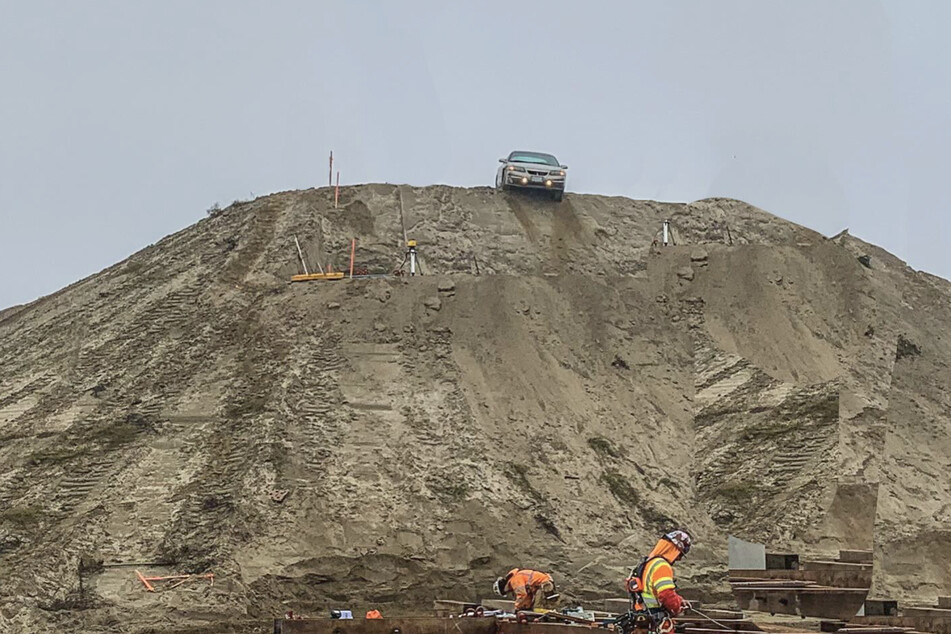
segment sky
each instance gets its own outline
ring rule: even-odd
[[[471,186],[493,184],[498,158],[517,148],[551,152],[569,166],[568,190],[683,202],[716,195],[738,198],[831,236],[844,228],[929,272],[951,278],[945,184],[951,138],[951,3],[943,0],[695,0],[402,1],[98,0],[0,0],[0,308],[27,302],[105,268],[167,235],[203,218],[208,207],[278,191],[327,185],[327,155],[334,150],[343,183],[374,182]]]

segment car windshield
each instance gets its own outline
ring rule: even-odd
[[[513,162],[530,163],[553,166],[558,166],[560,165],[555,157],[551,155],[531,152],[513,152],[509,157],[509,161]]]

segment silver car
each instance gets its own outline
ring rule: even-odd
[[[561,201],[565,190],[566,172],[568,166],[560,164],[556,158],[549,154],[526,151],[512,151],[508,157],[499,159],[501,165],[498,170],[496,178],[496,188],[504,190],[519,188],[546,190],[550,192],[554,200]]]

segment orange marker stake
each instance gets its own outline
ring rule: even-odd
[[[139,570],[136,569],[135,572],[141,581],[149,592],[154,592],[154,588],[149,582],[142,574]]]

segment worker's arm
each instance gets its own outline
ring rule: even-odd
[[[509,585],[515,596],[515,610],[531,610],[533,602],[527,587],[526,581],[522,575],[516,574],[509,580]]]
[[[657,595],[658,600],[665,609],[673,616],[679,616],[686,608],[687,604],[685,600],[677,593],[675,589],[669,589],[663,591]]]
[[[677,592],[676,586],[673,577],[672,567],[665,562],[659,566],[652,578],[654,594],[662,606],[673,616],[678,616],[685,610],[688,604]]]

